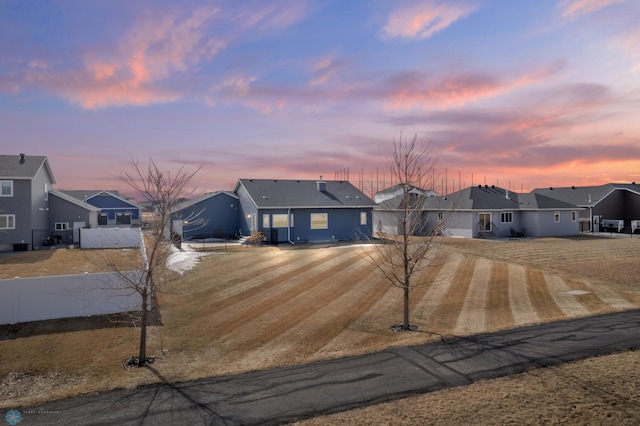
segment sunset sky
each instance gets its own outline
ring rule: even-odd
[[[473,184],[494,184],[516,191],[552,186],[591,185],[640,180],[640,0],[543,0],[395,1],[291,0],[257,1],[0,0],[0,154],[47,155],[59,189],[125,189],[116,176],[132,158],[145,163],[150,157],[167,171],[200,169],[193,181],[201,192],[233,188],[238,178],[331,179],[348,169],[350,181],[366,190],[389,183],[388,160],[394,139],[417,136],[419,143],[430,143],[436,161],[434,183],[439,194]]]

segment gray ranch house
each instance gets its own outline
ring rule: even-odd
[[[477,185],[447,195],[422,198],[422,207],[421,211],[425,234],[437,227],[442,234],[455,237],[476,238],[501,238],[518,236],[543,237],[576,235],[580,233],[579,220],[579,212],[581,208],[576,205],[535,193],[521,194],[509,191],[499,187]],[[391,233],[398,233],[399,229],[396,218],[402,202],[402,196],[380,203],[376,213],[376,221],[379,231]]]
[[[372,238],[373,209],[377,204],[349,182],[333,180],[323,181],[321,177],[318,181],[308,180],[240,179],[237,183],[234,192],[238,196],[240,207],[238,219],[240,232],[246,236],[254,232],[262,231],[270,243],[287,242],[291,243],[345,241],[367,239]]]
[[[216,191],[218,192],[207,193],[179,204],[171,212],[171,231],[179,236],[184,240],[206,239],[210,238],[227,239],[233,238],[238,234],[239,226],[238,214],[239,210],[239,200],[236,194],[225,191]]]
[[[634,182],[629,184],[619,184],[615,183],[598,186],[547,188],[538,188],[533,190],[534,193],[541,194],[548,197],[564,201],[581,207],[580,215],[581,231],[604,232],[618,232],[635,233],[640,232],[640,186]]]

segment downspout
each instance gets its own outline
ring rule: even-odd
[[[287,218],[287,222],[288,226],[287,225],[288,231],[288,241],[291,245],[295,245],[295,244],[291,239],[291,208],[288,208]]]

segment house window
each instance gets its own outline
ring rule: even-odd
[[[5,197],[12,197],[13,195],[13,181],[0,181],[0,196]]]
[[[269,228],[270,226],[270,219],[269,214],[263,214],[263,228]]]
[[[131,223],[131,214],[129,213],[116,213],[116,225],[130,225]]]
[[[437,217],[438,217],[438,221],[442,221],[444,218],[444,212],[438,212]]]
[[[554,214],[554,222],[560,222],[560,213],[559,211],[555,211]]]
[[[50,184],[48,183],[44,183],[44,201],[48,201],[48,196],[50,188]]]
[[[273,228],[284,228],[288,227],[288,220],[287,222],[288,215],[286,214],[273,214],[272,217]]]
[[[328,229],[328,213],[311,213],[310,216],[310,228],[313,229]]]
[[[361,212],[360,215],[360,225],[367,225],[367,213],[365,212]]]
[[[572,211],[571,214],[571,221],[573,222],[577,221],[577,213],[576,211]]]
[[[513,221],[513,213],[511,212],[502,212],[501,215],[501,223],[512,223]]]
[[[15,215],[0,215],[0,229],[15,229]]]
[[[491,230],[491,213],[478,213],[478,228],[479,232],[490,232]]]
[[[56,231],[67,230],[68,228],[68,223],[55,223],[55,229]]]
[[[108,223],[108,217],[106,213],[99,213],[98,216],[98,225],[107,225]]]

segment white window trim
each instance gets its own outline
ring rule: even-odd
[[[14,191],[13,185],[13,181],[11,180],[4,180],[0,181],[0,197],[13,197]],[[3,185],[8,183],[9,184],[8,186],[10,189],[10,194],[3,194],[2,188],[5,186]]]
[[[280,214],[273,214],[272,217],[272,227],[275,228],[285,228],[289,227],[290,219],[288,214],[287,213],[284,213]]]
[[[5,227],[0,227],[0,229],[15,229],[15,215],[13,214],[0,214],[0,217],[4,217],[7,224],[7,226]]]
[[[367,224],[367,212],[360,212],[360,225],[362,226],[366,226]]]
[[[572,222],[576,222],[578,217],[577,211],[571,211],[571,220]]]
[[[478,231],[481,232],[491,232],[492,230],[492,214],[489,212],[479,212],[478,215]],[[480,215],[484,216],[488,215],[489,220],[488,223],[489,227],[488,229],[484,228],[484,229],[480,227]]]
[[[560,212],[558,211],[554,211],[554,223],[559,223],[560,221]]]
[[[328,213],[310,213],[310,229],[315,230],[329,229],[329,223]],[[324,221],[324,226],[314,226],[314,219],[312,218],[316,217],[321,218],[319,217],[324,216],[323,223]],[[317,224],[318,220],[316,220]]]
[[[262,216],[263,228],[270,228],[270,215],[268,214],[263,214]]]

